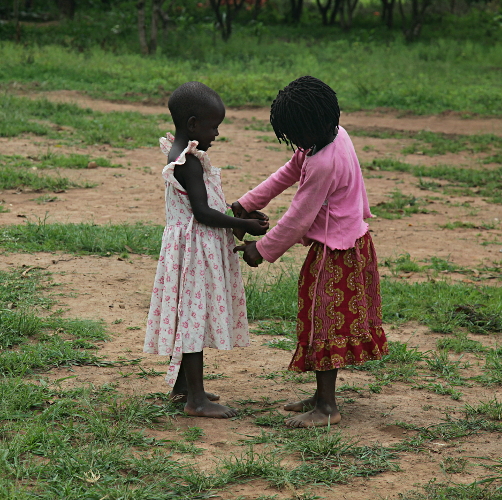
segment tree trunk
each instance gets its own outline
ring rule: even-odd
[[[399,0],[399,8],[402,19],[402,28],[406,41],[410,42],[415,40],[420,35],[426,10],[431,4],[433,0],[411,0],[411,7],[409,19],[406,18],[406,16],[403,5],[403,0]]]
[[[302,15],[303,5],[303,0],[290,0],[291,8],[291,15],[292,21],[297,24],[300,20]]]
[[[232,22],[236,16],[238,12],[244,4],[244,0],[234,0],[232,4],[227,0],[226,5],[226,10],[225,14],[222,14],[221,9],[221,4],[222,0],[209,0],[212,7],[216,17],[216,23],[224,41],[228,41],[231,35],[232,31]]]
[[[353,20],[353,16],[359,0],[346,0],[348,11],[348,28],[349,30],[352,26]]]
[[[159,22],[160,18],[160,14],[161,4],[163,0],[152,0],[152,11],[150,31],[150,40],[148,46],[150,54],[155,54],[157,49],[158,27]]]
[[[146,38],[145,13],[145,6],[146,0],[139,0],[136,5],[138,13],[138,33],[141,52],[144,56],[149,54],[149,49],[148,44]]]
[[[322,17],[322,23],[324,26],[328,25],[328,13],[330,9],[332,1],[333,0],[328,0],[326,5],[322,5],[321,0],[316,0],[317,5]]]
[[[341,0],[340,11],[340,24],[341,28],[345,30],[349,30],[352,26],[353,20],[353,15],[358,3],[358,0]]]
[[[162,27],[162,39],[164,43],[166,41],[170,19],[166,9],[165,11],[163,8],[164,0],[160,0],[159,8],[158,12]],[[172,5],[172,1],[170,5]]]
[[[261,9],[262,0],[255,0],[254,5],[253,15],[253,19],[256,21],[258,18],[259,13]]]
[[[335,23],[336,18],[339,13],[340,12],[343,0],[335,0],[334,6],[330,16],[329,24],[332,25]]]
[[[393,28],[393,16],[395,4],[395,0],[381,0],[382,2],[382,20],[389,29]]]
[[[76,4],[76,0],[58,0],[57,4],[60,12],[63,16],[67,18],[72,19],[74,18]]]
[[[16,28],[16,35],[15,39],[17,43],[19,43],[21,38],[20,26],[19,15],[19,4],[20,0],[14,0],[13,7],[13,11],[14,21]]]

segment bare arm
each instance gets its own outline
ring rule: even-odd
[[[240,228],[253,235],[260,235],[265,234],[269,226],[268,221],[256,219],[242,219],[228,216],[216,210],[209,207],[208,203],[206,187],[203,178],[203,169],[199,160],[192,155],[186,155],[186,162],[182,165],[177,165],[174,170],[174,176],[187,192],[195,219],[200,223],[211,227],[232,228]]]

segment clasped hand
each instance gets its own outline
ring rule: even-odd
[[[249,219],[250,224],[250,228],[246,230],[240,229],[234,230],[234,235],[242,241],[246,232],[252,235],[258,235],[265,234],[269,227],[269,219],[267,215],[259,211],[247,212],[239,202],[234,202],[231,206],[234,216],[244,219]],[[233,252],[242,251],[244,261],[251,267],[256,267],[263,262],[263,258],[257,249],[255,241],[244,241],[244,244],[234,248]]]
[[[245,227],[236,228],[232,231],[238,239],[242,241],[246,232],[253,236],[257,236],[265,234],[269,227],[269,217],[264,213],[257,211],[247,212],[239,202],[235,202],[229,207],[231,207],[234,217],[246,220]]]

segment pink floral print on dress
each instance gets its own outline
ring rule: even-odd
[[[220,169],[212,166],[208,154],[197,149],[198,141],[191,141],[178,158],[164,167],[162,174],[166,185],[165,199],[166,223],[152,294],[143,352],[171,356],[171,360],[166,378],[169,385],[173,386],[178,375],[183,353],[201,352],[207,346],[225,350],[249,345],[249,337],[245,297],[238,257],[233,251],[235,244],[231,229],[209,227],[197,222],[194,218],[188,197],[174,176],[174,167],[186,163],[186,154],[194,154],[201,162],[210,207],[224,213],[227,208],[221,185]],[[161,150],[168,156],[175,138],[170,133],[160,140]]]

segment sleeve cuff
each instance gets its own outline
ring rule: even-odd
[[[246,195],[244,195],[244,196],[237,200],[246,211],[249,212],[254,211],[255,209]]]
[[[256,247],[258,251],[263,258],[265,260],[271,263],[275,262],[277,259],[277,257],[274,257],[264,248],[264,244],[266,240],[266,235],[265,237],[261,239],[257,242]]]

